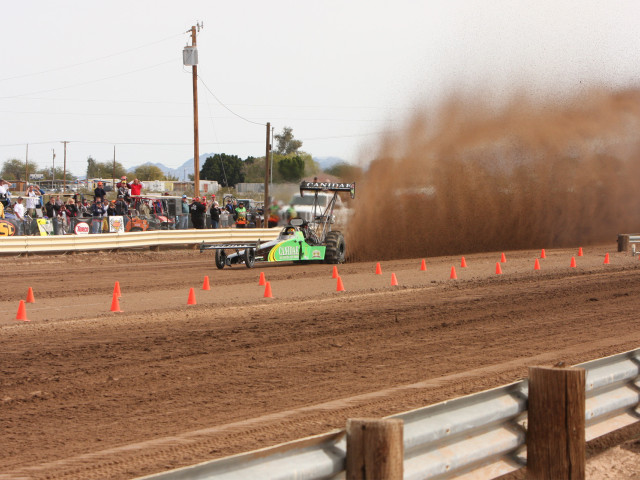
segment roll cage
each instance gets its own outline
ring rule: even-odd
[[[333,212],[338,194],[342,192],[349,192],[352,199],[355,198],[355,182],[349,183],[325,182],[309,182],[303,181],[300,185],[300,196],[304,197],[305,192],[313,192],[314,197],[313,212],[312,219],[309,223],[309,227],[319,245],[325,242],[326,236],[331,230],[331,225],[333,217]],[[333,195],[324,209],[319,205],[318,196],[320,192],[324,193],[333,192]]]

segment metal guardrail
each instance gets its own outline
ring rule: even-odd
[[[618,234],[618,241],[617,239],[618,247],[618,251],[623,252],[628,251],[630,244],[632,249],[632,254],[636,255],[636,244],[640,243],[640,234]]]
[[[524,380],[512,384],[389,417],[404,420],[404,479],[464,478],[494,478],[523,467],[526,463],[526,447],[525,440],[527,413],[528,381]],[[345,476],[346,446],[345,432],[340,430],[291,442],[273,447],[233,456],[163,473],[143,477],[144,480],[229,480],[233,479],[296,480],[339,479]],[[586,370],[586,439],[591,440],[638,421],[640,417],[640,349],[574,366]]]
[[[280,232],[280,228],[264,229],[255,229],[214,229],[164,230],[118,233],[105,233],[90,235],[34,236],[0,237],[0,254],[4,254],[93,250],[174,245],[197,244],[204,241],[208,243],[255,242],[259,240],[266,241],[276,239]]]

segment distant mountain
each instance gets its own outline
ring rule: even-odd
[[[165,174],[174,176],[181,180],[188,180],[189,176],[194,173],[194,163],[193,158],[191,158],[178,167],[174,168],[168,167],[161,163],[147,162],[129,168],[129,171],[133,171],[138,167],[144,165],[151,165],[160,168]],[[339,157],[313,157],[313,160],[317,162],[322,170],[325,170],[339,163],[349,163]],[[200,166],[202,166],[208,157],[215,155],[214,153],[205,153],[200,155]]]
[[[168,167],[161,163],[147,162],[132,167],[128,170],[133,171],[138,167],[144,165],[151,165],[160,168],[165,174],[174,176],[181,180],[188,180],[190,175],[194,174],[194,160],[191,158],[178,167],[174,168]],[[205,153],[200,155],[200,167],[205,162],[207,157],[215,155],[213,153]]]
[[[337,164],[342,163],[348,163],[343,159],[338,157],[334,157],[330,156],[331,157],[313,157],[313,160],[317,162],[322,170],[325,170],[332,167]]]

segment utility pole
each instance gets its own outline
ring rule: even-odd
[[[269,206],[269,190],[270,168],[270,154],[271,148],[270,135],[271,133],[270,122],[267,122],[266,127],[266,144],[265,167],[265,171],[264,204],[265,218],[266,216],[267,209]]]
[[[66,159],[67,145],[68,141],[62,141],[61,143],[65,144],[64,145],[64,155],[63,174],[63,194],[66,193]]]
[[[25,182],[28,183],[29,179],[28,160],[28,147],[29,145],[27,143],[26,147],[25,166]]]
[[[197,52],[196,29],[197,27],[198,33],[203,26],[202,22],[191,27],[191,39],[192,43],[191,47],[187,46],[183,52],[183,64],[192,66],[193,101],[194,123],[194,196],[199,196],[199,142],[198,119],[197,77],[197,65],[198,61]]]
[[[55,175],[55,149],[52,149],[53,154],[52,161],[52,190],[54,189]]]
[[[116,148],[114,144],[113,160],[112,177],[112,185],[115,190],[115,177],[116,159]]]

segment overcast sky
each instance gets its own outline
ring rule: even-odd
[[[193,114],[191,68],[182,66],[182,48],[191,42],[187,31],[198,22],[205,23],[197,38],[198,47],[200,152],[225,153],[243,157],[264,155],[267,121],[279,132],[288,125],[303,143],[303,150],[316,157],[335,156],[354,162],[370,154],[381,131],[398,128],[418,103],[435,104],[453,90],[481,87],[501,94],[517,88],[543,95],[568,93],[592,85],[628,86],[640,83],[640,1],[470,1],[369,0],[291,1],[141,1],[1,0],[0,33],[0,162],[14,157],[23,160],[29,143],[29,161],[50,167],[54,148],[57,166],[63,161],[63,140],[67,140],[67,166],[75,175],[84,175],[88,155],[100,161],[112,161],[115,144],[117,160],[128,168],[151,160],[175,168],[193,156]]]

